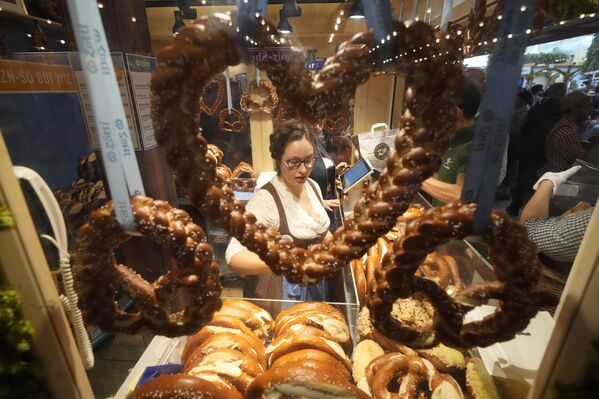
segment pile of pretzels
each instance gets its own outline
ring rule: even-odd
[[[296,397],[326,399],[338,398],[385,399],[389,397],[463,399],[465,391],[473,398],[499,398],[494,384],[486,383],[477,366],[460,352],[442,345],[433,349],[416,351],[404,346],[384,347],[362,335],[365,331],[360,331],[360,341],[354,348],[344,313],[329,304],[311,302],[299,303],[280,312],[274,320],[268,312],[251,302],[237,299],[225,299],[220,311],[197,333],[189,336],[181,354],[182,370],[177,374],[156,377],[138,387],[128,395],[126,399],[165,398],[245,398]]]
[[[311,286],[363,255],[396,225],[397,219],[408,209],[423,180],[437,171],[441,156],[452,139],[462,84],[460,44],[422,22],[393,22],[392,47],[394,58],[380,62],[373,33],[360,33],[339,47],[337,54],[327,60],[323,69],[313,77],[306,69],[303,51],[278,34],[275,26],[257,16],[253,37],[239,38],[235,28],[235,17],[229,13],[205,16],[181,29],[170,45],[157,54],[158,66],[152,78],[152,114],[156,138],[174,174],[196,208],[258,255],[276,274],[285,276],[289,282]],[[382,175],[364,191],[353,212],[341,228],[323,242],[303,250],[274,231],[265,227],[236,200],[219,152],[211,148],[198,130],[199,102],[203,87],[228,66],[252,62],[251,51],[269,48],[282,52],[277,62],[256,60],[255,66],[267,73],[283,105],[308,124],[340,117],[348,107],[358,85],[364,83],[374,71],[388,70],[405,76],[406,86],[405,107],[393,152]],[[455,204],[429,210],[407,223],[404,238],[396,240],[372,271],[365,301],[370,310],[370,320],[378,332],[389,339],[416,347],[431,347],[441,342],[461,349],[510,339],[523,330],[538,310],[555,304],[555,299],[538,288],[541,273],[534,244],[528,239],[524,228],[501,212],[495,212],[485,239],[489,245],[496,281],[459,289],[451,296],[426,274],[432,272],[425,261],[429,253],[448,241],[471,235],[475,204]],[[112,204],[95,212],[79,232],[75,260],[75,273],[87,320],[108,330],[138,331],[142,326],[168,336],[194,333],[208,322],[221,305],[218,269],[200,228],[191,222],[188,216],[160,201],[137,197],[131,202],[138,231],[166,247],[177,261],[157,282],[149,283],[124,266],[116,264],[112,251],[128,237],[115,220]],[[427,340],[418,339],[419,331],[391,316],[395,301],[423,295],[435,311]],[[467,311],[492,298],[499,302],[496,312],[482,321],[462,324]],[[136,302],[136,311],[128,314],[114,305],[114,295],[118,290],[127,291]],[[171,301],[181,288],[192,292],[193,302],[181,311],[171,311]],[[443,271],[437,270],[438,283],[446,278]]]

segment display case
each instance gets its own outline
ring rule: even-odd
[[[488,381],[492,381],[494,388],[490,394],[496,393],[502,398],[525,398],[531,388],[554,326],[554,321],[549,312],[539,312],[527,328],[512,341],[500,343],[484,348],[475,348],[466,352],[466,357]],[[170,338],[155,336],[135,365],[130,371],[116,394],[114,399],[122,399],[142,381],[147,381],[152,372],[156,373],[155,366],[165,366],[179,367],[182,352],[188,337]],[[451,257],[457,268],[459,282],[451,281],[456,287],[448,286],[449,290],[477,283],[495,281],[493,267],[485,257],[481,255],[474,245],[466,239],[453,241],[439,248],[435,253],[437,257]],[[341,269],[338,278],[334,280],[340,287],[335,301],[327,302],[345,315],[354,346],[367,337],[361,337],[358,331],[358,321],[361,308],[358,299],[354,270],[348,266]],[[234,293],[241,294],[241,288],[233,280],[224,283],[227,294],[223,299],[244,299],[268,311],[275,319],[281,311],[303,302],[268,298],[251,298],[240,296],[227,296]],[[491,303],[473,311],[469,320],[481,319],[494,310],[495,303]],[[413,203],[425,210],[431,208],[430,203],[419,193]],[[454,373],[457,381],[465,381],[465,368]],[[466,392],[466,385],[461,386]],[[266,346],[271,342],[267,339]],[[401,239],[401,225],[399,229]]]

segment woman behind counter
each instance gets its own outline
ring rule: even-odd
[[[270,148],[271,156],[275,162],[277,174],[271,181],[255,192],[246,206],[247,211],[255,215],[258,223],[263,223],[266,227],[278,230],[281,235],[290,237],[296,246],[306,248],[310,245],[321,242],[328,233],[330,221],[323,204],[323,196],[317,184],[309,178],[316,160],[313,137],[304,124],[291,120],[279,124],[270,136]],[[327,301],[327,292],[325,282],[309,287],[302,287],[287,282],[283,277],[274,275],[268,266],[254,253],[248,250],[233,237],[226,251],[226,257],[229,267],[232,271],[248,275],[243,297]]]

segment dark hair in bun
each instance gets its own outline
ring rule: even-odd
[[[313,136],[309,131],[306,125],[294,119],[283,122],[275,126],[273,133],[270,136],[270,146],[269,148],[272,158],[276,161],[282,160],[282,156],[288,144],[294,141],[305,139],[309,141],[314,146]],[[275,162],[277,173],[280,172],[278,163],[279,162]]]

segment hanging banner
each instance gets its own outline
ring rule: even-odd
[[[462,201],[477,203],[474,228],[476,234],[482,234],[486,230],[494,203],[497,184],[508,135],[518,89],[518,82],[522,69],[524,52],[530,37],[526,32],[531,26],[536,5],[536,0],[522,0],[518,2],[506,2],[495,48],[489,68],[489,72],[476,126],[475,136],[467,170],[465,183],[462,193]]]
[[[104,166],[117,220],[124,229],[134,232],[135,226],[130,203],[130,195],[145,195],[131,137],[129,124],[123,106],[116,75],[96,0],[67,0],[68,7],[77,44],[82,68],[84,73],[97,132],[99,137]]]

